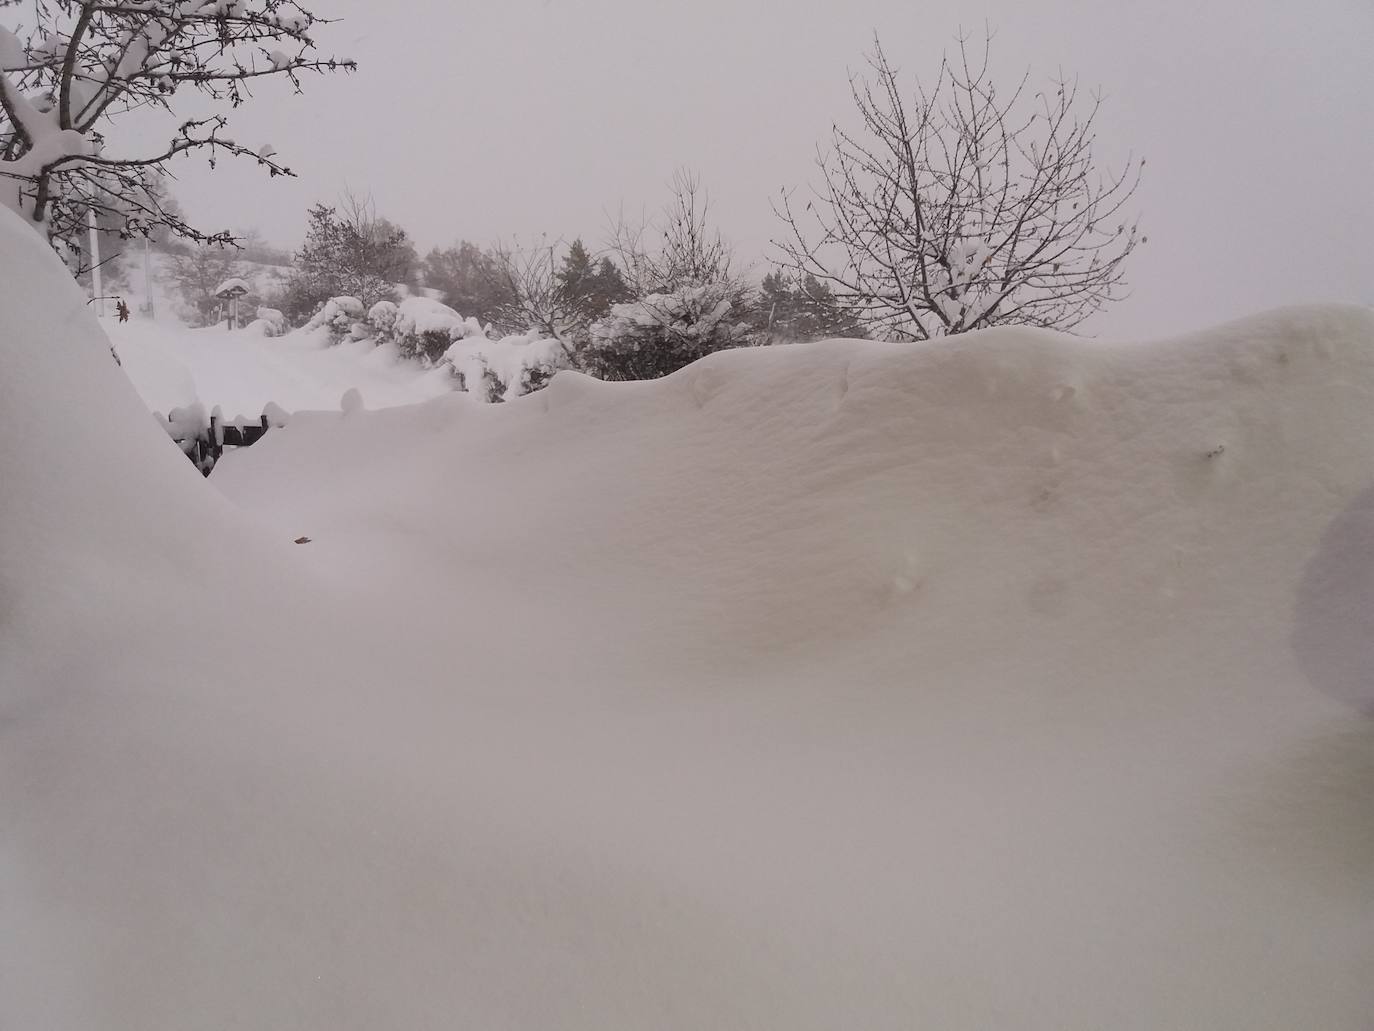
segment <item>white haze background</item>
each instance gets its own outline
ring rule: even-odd
[[[513,0],[503,3],[402,0],[382,7],[362,0],[330,0],[318,12],[343,19],[318,33],[322,46],[359,59],[357,75],[308,80],[302,97],[273,82],[233,116],[233,133],[246,143],[273,142],[299,179],[268,181],[257,169],[223,164],[211,174],[198,159],[179,165],[177,192],[194,216],[217,227],[257,225],[269,239],[293,247],[303,234],[306,207],[348,189],[373,195],[379,211],[406,228],[423,249],[452,242],[581,235],[594,244],[621,203],[632,213],[661,205],[674,167],[690,166],[702,173],[721,227],[762,274],[777,225],[768,204],[780,188],[812,181],[815,150],[834,122],[853,118],[846,73],[860,69],[875,30],[904,72],[931,73],[961,27],[977,35],[987,23],[996,32],[994,62],[1008,85],[1028,66],[1036,84],[1062,69],[1107,94],[1099,125],[1101,159],[1119,164],[1131,152],[1149,159],[1137,203],[1149,241],[1129,262],[1132,296],[1085,327],[1090,332],[1120,336],[1176,333],[1280,304],[1319,301],[1374,303],[1374,130],[1374,6],[1364,0],[1318,0],[1302,5],[1250,0],[916,4],[901,0],[768,3],[725,0]]]

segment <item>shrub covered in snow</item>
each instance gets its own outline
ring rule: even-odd
[[[399,313],[397,304],[389,300],[382,300],[373,305],[369,310],[367,316],[367,321],[372,330],[374,338],[381,340],[389,339],[393,329]]]
[[[330,298],[306,324],[305,329],[310,330],[327,328],[335,342],[348,338],[357,339],[368,334],[364,319],[365,314],[363,305],[357,298],[344,296]]]
[[[421,296],[407,297],[396,307],[393,315],[386,311],[381,312],[382,321],[373,321],[379,340],[393,340],[403,356],[417,359],[427,365],[433,365],[441,361],[453,342],[472,336],[484,336],[483,329],[476,319],[463,317],[460,313],[432,298]]]
[[[452,370],[459,383],[459,388],[490,402],[501,401],[533,392],[545,386],[558,369],[568,367],[567,353],[558,341],[531,333],[492,340],[481,334],[473,334],[455,342],[446,350],[443,360]]]
[[[284,313],[277,309],[260,305],[256,312],[256,320],[260,325],[263,335],[269,337],[279,337],[288,331],[288,325]]]
[[[685,286],[669,292],[651,294],[639,300],[613,306],[609,315],[591,326],[589,341],[579,354],[580,364],[591,374],[605,380],[642,380],[663,377],[710,353],[747,343],[747,326],[736,316],[736,289],[724,282]]]
[[[306,325],[307,330],[327,329],[336,343],[346,339],[370,339],[379,345],[392,345],[401,357],[415,360],[427,368],[444,367],[454,376],[456,387],[494,403],[542,388],[559,368],[568,367],[568,355],[562,343],[533,332],[491,340],[476,318],[466,317],[431,297],[414,296],[397,303],[382,300],[364,312],[362,303],[355,297],[332,297]]]

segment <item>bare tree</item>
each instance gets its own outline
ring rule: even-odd
[[[1010,93],[1000,94],[989,73],[990,33],[978,47],[961,36],[956,54],[944,58],[932,86],[919,83],[909,99],[878,40],[869,59],[874,81],[851,76],[851,91],[862,121],[862,133],[834,127],[832,146],[817,159],[822,183],[805,204],[785,190],[776,208],[786,230],[775,243],[787,267],[824,285],[834,306],[858,312],[880,335],[919,340],[997,325],[1022,325],[1070,330],[1121,293],[1125,260],[1145,238],[1124,211],[1137,186],[1144,161],[1130,159],[1119,174],[1099,174],[1093,155],[1100,95],[1081,96],[1077,82],[1061,76],[1032,94],[1028,72]]]
[[[732,249],[710,224],[710,200],[696,173],[681,168],[674,175],[670,185],[672,198],[656,221],[642,218],[636,222],[627,221],[623,211],[611,227],[608,246],[618,258],[628,284],[637,296],[642,297],[657,293],[669,293],[685,287],[716,283],[742,286],[742,278],[735,269]]]
[[[542,242],[526,248],[497,244],[491,253],[495,292],[504,299],[496,307],[493,319],[499,327],[510,332],[536,331],[551,339],[557,340],[569,357],[573,356],[590,320],[581,299],[566,288],[559,275],[559,252],[562,242]]]
[[[180,94],[189,89],[229,109],[249,99],[251,85],[261,77],[282,76],[299,90],[301,73],[353,69],[352,61],[315,57],[311,30],[323,21],[293,0],[0,0],[0,8],[20,8],[23,37],[0,28],[0,201],[56,237],[70,236],[80,229],[89,209],[118,218],[125,236],[167,226],[180,235],[202,242],[230,241],[229,232],[204,233],[189,225],[157,186],[171,158],[194,151],[206,155],[212,165],[224,155],[252,160],[273,176],[293,174],[275,159],[271,146],[251,148],[227,137],[224,113],[182,121],[165,144],[147,153],[127,153],[106,145],[104,131],[120,114],[144,108],[172,113]]]

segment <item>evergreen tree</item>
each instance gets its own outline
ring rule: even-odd
[[[621,272],[620,268],[608,257],[603,257],[595,276],[595,295],[598,307],[602,314],[607,313],[612,305],[628,302],[633,299],[633,291]]]
[[[633,295],[616,265],[607,257],[603,257],[599,263],[595,262],[579,237],[573,241],[564,257],[555,279],[566,306],[578,312],[587,323],[608,315],[612,305],[630,300]]]
[[[779,269],[765,276],[760,289],[754,320],[755,332],[768,342],[799,342],[835,338],[862,338],[867,336],[867,331],[855,313],[839,307],[829,288],[808,274],[797,281]]]
[[[589,307],[595,304],[594,296],[597,291],[597,269],[581,239],[577,238],[573,241],[563,259],[561,267],[556,276],[558,286],[564,296],[581,307]]]

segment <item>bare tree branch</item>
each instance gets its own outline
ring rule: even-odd
[[[859,133],[833,127],[831,146],[817,155],[820,183],[804,204],[794,191],[783,190],[775,206],[785,231],[774,243],[784,265],[799,277],[813,276],[837,308],[856,311],[878,333],[900,339],[922,339],[1004,324],[1070,329],[1123,293],[1125,259],[1145,238],[1123,214],[1138,185],[1144,160],[1130,160],[1117,174],[1100,172],[1092,154],[1100,96],[1080,97],[1078,83],[1061,75],[1032,95],[1028,72],[1008,94],[999,93],[990,74],[991,33],[985,33],[980,47],[961,35],[954,57],[945,56],[929,87],[918,81],[911,96],[902,89],[900,74],[876,39],[868,60],[872,78],[851,77],[851,92],[863,126]]]
[[[24,39],[0,28],[0,198],[55,237],[78,232],[89,209],[123,216],[125,236],[163,226],[199,242],[228,239],[228,233],[204,234],[148,199],[149,183],[166,177],[166,163],[179,155],[202,152],[213,164],[221,155],[250,159],[273,176],[293,174],[273,158],[271,147],[251,148],[222,135],[228,123],[224,114],[182,123],[165,145],[151,153],[106,154],[103,127],[123,113],[148,107],[172,113],[179,92],[189,89],[233,109],[250,97],[250,83],[280,75],[300,92],[300,74],[353,70],[353,61],[315,55],[311,29],[325,22],[296,0],[125,0],[0,0],[0,7],[23,7]]]

